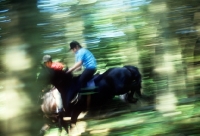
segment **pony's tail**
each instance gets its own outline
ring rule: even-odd
[[[127,65],[123,67],[127,68],[131,73],[133,78],[133,80],[134,80],[138,82],[138,83],[141,82],[142,78],[142,77],[137,67],[128,65]]]
[[[131,72],[133,79],[135,82],[134,83],[134,87],[136,91],[140,98],[142,97],[141,91],[142,85],[141,86],[142,78],[142,77],[137,67],[128,65],[124,66],[126,68]]]

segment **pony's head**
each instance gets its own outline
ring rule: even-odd
[[[45,65],[41,65],[40,69],[39,69],[37,78],[36,83],[37,81],[37,86],[38,86],[40,91],[47,87],[48,84],[49,86],[51,78],[53,75],[53,70],[49,68],[44,66]]]
[[[42,66],[40,70],[39,75],[37,79],[37,84],[41,86],[41,90],[46,87],[46,86],[50,84],[55,86],[56,88],[60,88],[65,86],[63,85],[67,85],[71,83],[73,77],[72,73],[66,73],[67,69],[63,70],[59,70]]]

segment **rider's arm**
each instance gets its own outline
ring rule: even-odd
[[[82,66],[82,61],[78,61],[80,62],[75,63],[73,67],[69,68],[70,69],[66,72],[68,73],[73,71],[78,68]]]
[[[82,70],[82,66],[79,67],[74,70],[74,71],[78,71]]]

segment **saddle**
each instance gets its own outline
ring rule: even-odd
[[[81,87],[81,91],[79,93],[82,95],[88,95],[96,93],[98,93],[97,90],[98,87],[96,86],[96,82],[100,75],[101,76],[100,74],[99,74],[97,74],[93,76],[92,79],[89,80],[86,85],[82,88]]]

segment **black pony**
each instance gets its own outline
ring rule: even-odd
[[[95,93],[90,95],[91,101],[91,108],[99,106],[105,103],[110,100],[116,95],[126,95],[127,102],[128,101],[134,100],[133,96],[136,92],[140,98],[141,96],[141,75],[137,67],[131,66],[123,66],[125,67],[117,68],[111,68],[102,74],[100,74],[94,75],[93,79],[91,79],[88,83],[86,91],[92,87],[90,86],[95,86],[95,88],[91,90]],[[62,100],[64,109],[65,109],[64,114],[63,116],[67,116],[71,117],[71,120],[70,124],[76,124],[77,120],[78,117],[81,112],[86,110],[87,96],[88,95],[77,95],[80,94],[84,94],[84,90],[79,93],[74,91],[73,89],[76,85],[79,77],[75,77],[70,73],[66,73],[65,71],[57,70],[56,70],[46,67],[42,69],[38,78],[39,83],[43,86],[44,85],[51,84],[55,86],[59,91],[61,95]],[[62,126],[66,125],[64,121],[62,121]]]

